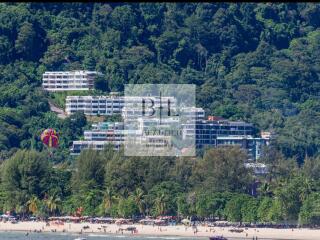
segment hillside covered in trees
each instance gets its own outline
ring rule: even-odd
[[[50,214],[62,213],[71,214],[81,204],[85,204],[85,214],[128,216],[135,214],[178,214],[204,216],[210,215],[234,221],[275,221],[300,219],[300,223],[311,223],[319,219],[319,200],[320,138],[320,4],[302,3],[277,4],[247,3],[236,4],[218,3],[141,3],[137,4],[103,3],[45,3],[0,3],[0,160],[4,162],[1,167],[0,209],[13,210],[19,213]],[[79,113],[62,120],[50,111],[48,100],[53,97],[41,90],[42,74],[47,70],[80,70],[96,70],[105,74],[95,82],[98,93],[106,94],[111,91],[123,91],[125,83],[192,83],[197,85],[197,105],[204,108],[207,114],[242,120],[254,123],[258,130],[274,131],[276,138],[262,160],[270,164],[270,173],[259,189],[259,199],[248,196],[253,179],[249,171],[238,167],[245,158],[239,148],[228,151],[212,149],[207,152],[195,162],[189,159],[158,159],[152,162],[147,159],[125,158],[114,152],[95,153],[85,152],[74,161],[68,154],[71,141],[79,138],[90,123],[83,114]],[[49,160],[39,137],[42,130],[48,127],[56,128],[60,134],[60,147]],[[229,162],[235,173],[221,182],[228,170],[220,163],[221,159]],[[63,164],[71,160],[80,171],[72,171]],[[62,163],[59,168],[50,168],[55,163]]]
[[[0,108],[0,142],[1,158],[5,159],[14,148],[27,148],[42,149],[38,142],[41,129],[51,126],[58,128],[62,134],[64,148],[68,147],[71,140],[81,133],[81,126],[73,126],[69,119],[62,121],[49,112],[47,95],[41,91],[41,75],[46,70],[65,70],[84,69],[101,71],[105,75],[95,85],[103,91],[122,91],[125,83],[193,83],[198,86],[197,95],[197,105],[204,108],[208,114],[253,122],[259,130],[273,130],[277,135],[277,147],[288,157],[296,157],[301,162],[305,156],[318,155],[320,142],[319,113],[320,68],[319,64],[320,42],[320,5],[303,3],[299,4],[257,4],[253,3],[233,4],[218,3],[214,4],[204,3],[173,4],[169,3],[151,4],[147,3],[133,4],[107,3],[83,4],[0,3],[0,79],[1,83]]]

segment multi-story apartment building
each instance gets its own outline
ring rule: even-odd
[[[165,97],[145,96],[147,97],[140,96],[134,97],[136,96],[125,97],[125,104],[122,110],[122,118],[128,123],[133,121],[134,122],[141,117],[160,118],[164,118],[171,117],[167,114],[172,115],[176,114],[176,99],[173,97]],[[168,111],[168,103],[171,109]],[[161,106],[161,111],[159,110]]]
[[[251,124],[240,121],[229,121],[221,118],[217,119],[218,118],[213,118],[209,115],[208,120],[201,120],[193,122],[191,121],[185,124],[184,125],[184,133],[186,137],[190,136],[192,137],[196,136],[196,144],[198,148],[203,148],[201,147],[216,145],[217,136],[231,136],[229,135],[238,136],[247,136],[253,134],[253,125]]]
[[[254,161],[259,159],[262,153],[263,147],[269,144],[269,139],[263,138],[257,138],[250,136],[217,136],[216,142],[216,146],[218,147],[231,145],[235,145],[239,146],[244,149],[246,149],[248,154],[248,160],[250,161]]]
[[[109,141],[96,141],[82,140],[80,141],[73,141],[73,144],[70,150],[71,150],[71,155],[79,155],[81,151],[86,149],[101,150],[105,149],[106,145],[110,145],[114,147],[114,150],[118,150],[122,144],[121,143],[117,144]]]
[[[82,111],[87,115],[107,115],[122,114],[123,118],[127,120],[134,119],[138,117],[142,116],[142,104],[141,102],[143,97],[126,97],[114,95],[108,96],[67,96],[66,101],[66,107],[65,112],[69,115],[78,111]],[[154,106],[150,107],[149,103],[150,102],[146,101],[144,110],[146,115],[147,115],[153,112],[153,109],[159,108],[160,102],[159,98],[154,98]],[[162,104],[164,104],[169,98],[162,97]],[[174,104],[174,99],[170,98],[172,103],[171,107],[173,108]]]
[[[100,123],[92,125],[92,129],[84,131],[84,139],[90,141],[105,141],[109,139],[109,140],[123,142],[124,140],[124,126],[122,122],[100,122]]]
[[[43,75],[43,89],[47,91],[57,92],[58,91],[63,91],[84,90],[89,90],[94,88],[94,80],[98,75],[102,75],[101,73],[93,71],[55,71],[51,72],[45,72]]]
[[[129,127],[123,123],[101,123],[93,125],[92,130],[84,131],[84,141],[73,141],[72,153],[77,154],[83,149],[91,148],[99,150],[103,149],[105,145],[112,144],[117,150],[123,144],[129,131],[137,137],[137,141],[142,141],[160,148],[164,144],[169,144],[171,140],[166,136],[150,136],[143,134],[150,126],[159,125],[160,118],[146,118],[136,117],[134,112],[130,112],[130,109],[123,111],[124,97],[95,97],[87,96],[83,97],[75,96],[68,97],[66,112],[69,114],[80,110],[90,115],[97,114],[105,115],[120,114],[130,119],[132,117],[136,118],[134,126]],[[183,138],[195,139],[196,149],[203,149],[207,147],[217,147],[229,145],[237,145],[248,151],[248,159],[253,161],[259,159],[263,146],[268,145],[270,140],[270,135],[264,132],[262,138],[253,137],[254,129],[252,124],[239,121],[229,121],[219,117],[209,116],[207,120],[204,120],[205,111],[201,108],[186,108],[181,110],[181,117],[187,117],[187,121],[182,124],[182,130]],[[179,124],[179,117],[174,117],[164,118],[161,123],[162,129],[170,128],[175,124]],[[132,103],[138,99],[132,98]]]
[[[116,96],[67,96],[66,101],[66,107],[65,112],[69,115],[74,113],[78,111],[82,111],[87,115],[106,115],[108,116],[117,114],[121,114],[124,103],[124,98]]]
[[[188,121],[190,122],[204,120],[205,116],[205,112],[203,108],[193,107],[191,108],[182,108],[180,112],[181,112],[181,117],[184,118],[186,118],[182,121]]]
[[[124,124],[121,122],[102,122],[97,124],[93,124],[91,130],[86,130],[84,133],[84,140],[80,141],[74,141],[71,150],[71,154],[80,154],[81,150],[91,148],[95,150],[103,150],[106,145],[112,145],[117,151],[123,143],[125,135],[124,132]]]
[[[124,130],[124,124],[121,122],[109,123],[111,122],[101,122],[103,123],[93,124],[91,130],[86,130],[84,133],[84,140],[77,141],[73,141],[73,144],[70,150],[72,155],[78,155],[81,151],[85,149],[102,150],[108,145],[113,146],[115,150],[119,150],[124,143],[128,130]],[[171,136],[157,135],[142,135],[142,129],[134,132],[138,135],[134,143],[146,144],[151,151],[157,151],[161,152],[165,146],[169,145],[171,140]]]
[[[196,141],[196,149],[202,149],[208,147],[217,147],[229,145],[237,145],[242,148],[247,150],[249,158],[248,160],[256,160],[260,157],[262,150],[263,146],[269,144],[270,138],[265,137],[259,138],[253,138],[254,129],[252,124],[239,121],[229,121],[222,118],[213,116],[209,116],[207,120],[199,120],[195,122],[191,122],[191,121],[184,125],[184,137],[195,137]]]

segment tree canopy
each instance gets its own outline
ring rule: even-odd
[[[320,5],[311,3],[89,3],[0,3],[0,159],[2,163],[0,204],[2,210],[14,210],[21,213],[46,214],[71,213],[82,204],[86,214],[106,214],[125,217],[137,214],[176,214],[205,216],[206,212],[213,216],[225,219],[247,221],[287,221],[300,219],[301,224],[315,224],[319,222],[318,199],[320,137],[319,120],[320,67],[319,63],[320,43]],[[107,94],[111,91],[122,92],[126,83],[191,83],[197,86],[197,107],[203,107],[208,115],[216,115],[235,120],[240,119],[254,124],[258,130],[274,131],[276,137],[263,158],[270,166],[270,172],[265,179],[253,179],[252,173],[241,167],[246,156],[238,148],[214,150],[210,149],[196,159],[156,158],[126,158],[111,151],[100,153],[83,153],[77,158],[69,156],[69,148],[73,140],[79,139],[90,122],[81,112],[61,120],[50,109],[49,101],[62,106],[65,94],[50,94],[41,90],[42,74],[48,70],[98,70],[104,74],[95,81],[96,90],[91,94]],[[39,138],[41,132],[48,127],[56,129],[60,136],[60,146],[49,159],[45,148]],[[249,197],[254,180],[260,181],[258,198]],[[115,116],[107,119],[118,120]],[[50,164],[58,166],[52,169]]]

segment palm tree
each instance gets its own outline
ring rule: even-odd
[[[266,181],[262,183],[258,189],[259,192],[261,196],[270,196],[272,195],[272,191],[271,189],[272,187],[270,183]]]
[[[28,208],[29,212],[33,213],[31,214],[36,214],[38,211],[39,206],[40,202],[37,196],[33,195],[27,203]]]
[[[21,214],[24,219],[24,217],[27,211],[27,207],[26,204],[18,204],[15,208],[16,213]]]
[[[140,188],[138,188],[134,191],[133,196],[133,197],[137,206],[138,206],[140,214],[144,215],[145,211],[145,207],[144,194],[143,190]]]
[[[56,194],[54,194],[50,196],[45,200],[44,200],[46,205],[48,209],[50,214],[53,214],[59,209],[61,200],[58,195],[57,197]]]
[[[113,204],[118,201],[118,197],[117,197],[112,189],[108,187],[109,188],[106,188],[103,200],[103,206],[105,210],[111,209],[110,208],[114,205]]]
[[[301,202],[305,201],[305,200],[307,197],[312,191],[313,185],[312,187],[313,183],[312,180],[308,179],[310,178],[305,177],[301,182],[301,192],[299,197]]]
[[[166,201],[166,195],[163,193],[159,193],[154,202],[156,211],[156,214],[159,216],[163,215],[166,211],[167,206]]]

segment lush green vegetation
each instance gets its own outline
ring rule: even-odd
[[[298,222],[303,225],[312,225],[319,224],[320,158],[308,159],[303,167],[299,168],[294,160],[287,160],[278,152],[269,151],[266,156],[273,160],[269,162],[272,170],[266,177],[254,178],[249,169],[244,168],[244,163],[247,157],[243,150],[235,147],[221,148],[208,150],[202,158],[195,159],[187,158],[141,157],[124,157],[122,152],[114,152],[111,147],[103,152],[90,150],[84,151],[77,159],[76,168],[71,170],[62,165],[57,168],[53,168],[45,152],[40,153],[33,150],[20,150],[2,165],[1,174],[1,186],[0,207],[3,211],[10,210],[20,214],[31,214],[43,217],[55,214],[74,214],[79,207],[83,208],[84,215],[129,217],[143,215],[170,215],[208,217],[214,217],[231,221],[252,222]],[[249,194],[256,188],[251,184],[256,181],[260,182],[256,197]]]
[[[32,118],[44,118],[48,111],[47,96],[39,90],[41,83],[41,74],[46,70],[60,70],[81,69],[96,70],[104,73],[104,78],[99,78],[95,86],[103,91],[122,91],[125,83],[193,83],[198,86],[197,97],[198,106],[204,107],[207,113],[234,119],[242,119],[254,123],[260,130],[274,130],[278,136],[276,146],[288,157],[297,157],[300,163],[307,156],[316,156],[319,152],[319,79],[320,32],[318,28],[320,23],[318,17],[320,12],[318,4],[257,4],[253,3],[229,4],[190,3],[186,4],[158,3],[125,4],[79,3],[66,4],[16,3],[9,4],[2,3],[0,21],[0,71],[1,90],[0,105],[1,121],[0,149],[3,156],[11,155],[12,148],[25,148],[30,146],[29,142],[35,138],[24,125],[29,125]],[[53,97],[58,105],[63,105],[62,97],[58,93]]]
[[[214,215],[232,220],[253,221],[271,221],[300,219],[301,223],[313,223],[319,220],[318,182],[320,142],[319,62],[320,46],[320,5],[307,3],[271,4],[260,4],[250,3],[232,4],[190,3],[186,4],[158,3],[123,4],[87,3],[44,4],[38,3],[0,3],[0,159],[4,161],[1,179],[1,200],[3,209],[12,209],[24,213],[69,213],[82,202],[87,213],[119,215],[126,216],[136,213]],[[124,158],[114,153],[81,155],[74,163],[85,172],[68,171],[63,164],[53,170],[49,164],[69,162],[68,149],[72,140],[79,138],[88,124],[82,113],[62,120],[49,111],[48,99],[62,106],[63,95],[50,96],[41,90],[41,74],[47,70],[72,70],[76,69],[96,70],[104,73],[104,78],[99,78],[95,85],[101,92],[122,91],[125,83],[193,83],[197,85],[197,104],[209,114],[252,122],[261,130],[273,130],[276,134],[276,140],[264,160],[270,164],[271,172],[259,192],[259,199],[247,195],[252,176],[244,169],[234,169],[237,175],[229,176],[224,165],[219,163],[220,150],[210,150],[198,161],[187,159],[148,159]],[[49,126],[59,130],[61,142],[60,147],[49,160],[39,138],[40,132]],[[242,155],[224,155],[229,167],[234,168],[236,158],[241,163]]]
[[[56,106],[62,109],[65,109],[65,104],[67,95],[68,96],[95,96],[99,95],[104,94],[104,93],[98,90],[91,90],[87,91],[66,91],[60,92],[48,93],[49,101]]]

